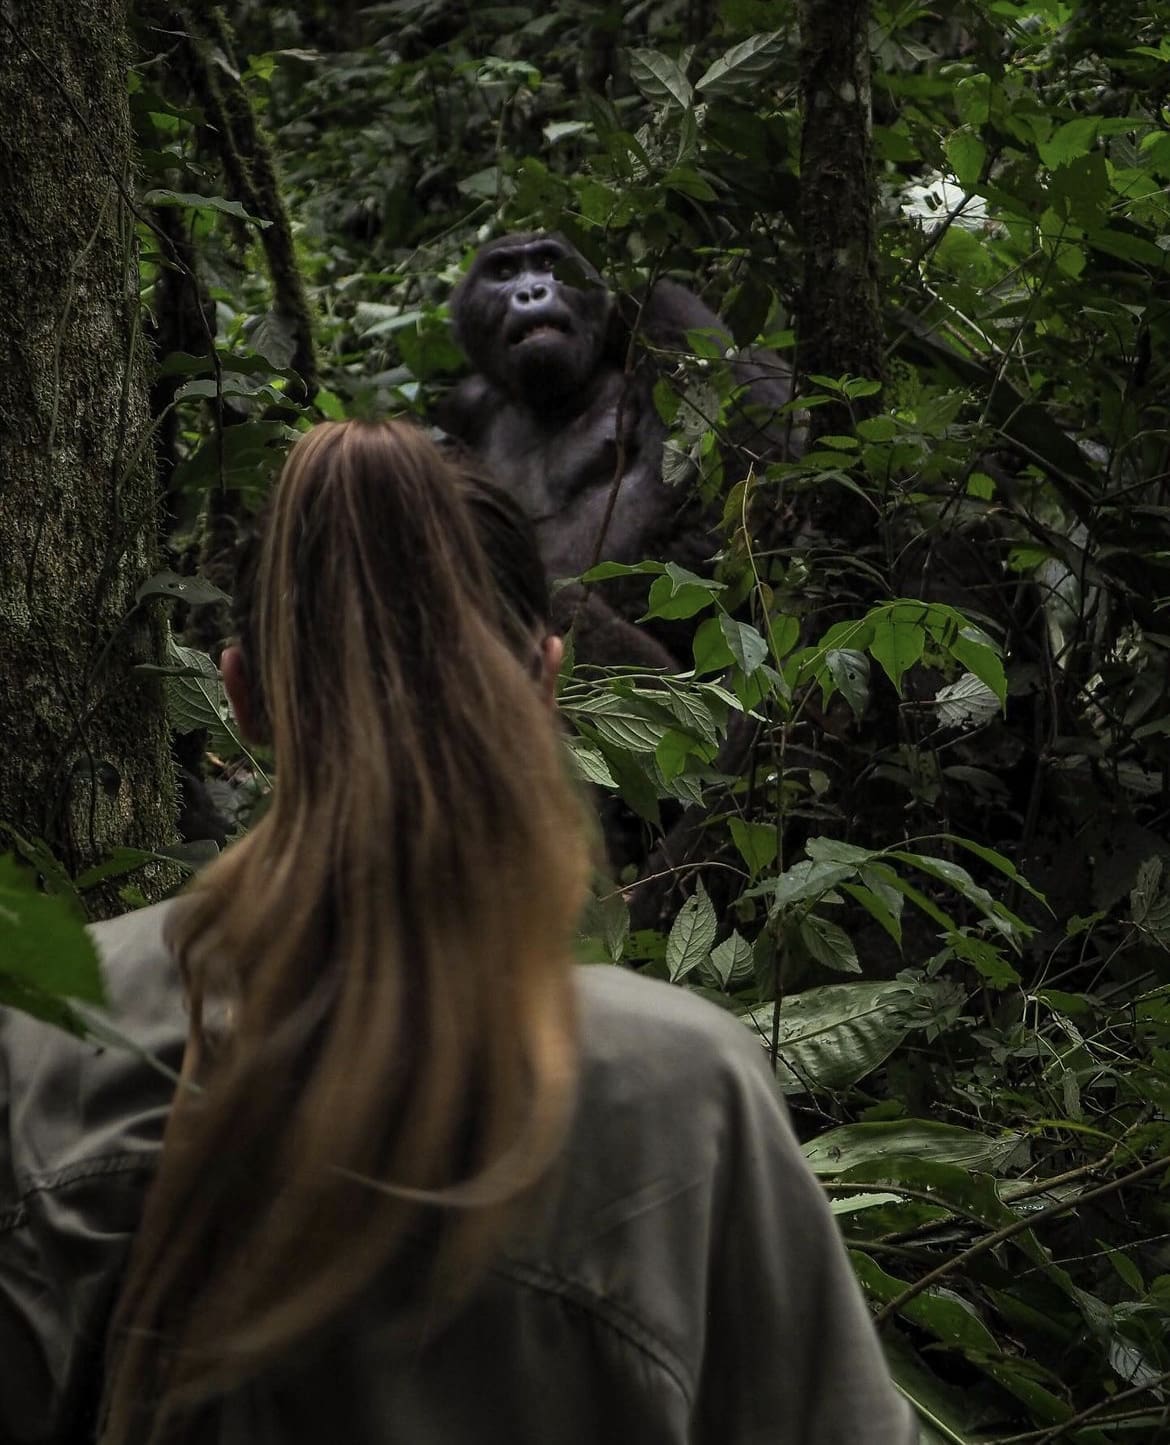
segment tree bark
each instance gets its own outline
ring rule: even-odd
[[[157,568],[157,494],[137,285],[135,226],[129,201],[133,155],[126,82],[128,48],[123,0],[0,0],[0,316],[0,679],[0,831],[0,851],[19,838],[44,840],[73,874],[121,844],[153,849],[173,843],[176,800],[161,681],[134,668],[162,660],[162,622],[155,609],[135,609],[135,588]],[[148,893],[160,883],[161,869],[141,884]]]
[[[801,375],[851,376],[882,380],[883,346],[878,296],[878,267],[872,154],[871,71],[868,33],[870,0],[800,0],[800,86],[803,118],[801,153],[801,216],[804,269],[798,312],[798,368]],[[836,404],[811,409],[810,438],[850,430],[850,411]],[[853,417],[872,409],[873,402],[859,401],[852,408]]]

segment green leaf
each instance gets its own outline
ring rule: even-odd
[[[769,655],[769,645],[754,627],[737,621],[725,613],[721,613],[718,620],[724,638],[730,651],[745,677],[750,677],[763,663]]]
[[[842,891],[855,899],[887,933],[900,950],[902,943],[901,913],[904,901],[902,895],[875,878],[872,880],[875,886],[867,886],[862,883],[842,884]],[[862,869],[860,875],[864,880],[867,870]]]
[[[678,722],[680,729],[692,739],[710,748],[717,746],[719,739],[719,731],[707,700],[691,686],[685,686],[670,678],[664,678],[661,689],[654,689],[654,701],[668,712]],[[651,690],[637,689],[638,695]]]
[[[634,564],[628,564],[616,562],[603,562],[583,573],[579,580],[588,583],[635,575],[658,575],[666,572],[665,564],[653,561],[644,561]]]
[[[956,922],[929,898],[884,862],[871,865],[873,874],[916,906],[921,912],[938,924],[946,933],[958,931]]]
[[[717,926],[715,911],[701,881],[699,881],[694,894],[686,901],[676,917],[667,940],[666,959],[669,977],[672,982],[678,982],[707,959],[714,943]]]
[[[1045,896],[1028,881],[1008,858],[991,848],[959,835],[947,833],[942,835],[944,841],[954,844],[967,850],[998,871],[1018,886],[1022,888],[1038,901],[1045,902]]]
[[[865,864],[875,858],[882,856],[881,852],[867,849],[838,840],[818,836],[808,840],[804,848],[810,858],[827,863],[853,865]]]
[[[974,1445],[978,1407],[971,1404],[971,1393],[942,1381],[922,1363],[909,1344],[889,1334],[883,1344],[891,1374],[900,1391],[912,1405],[918,1419],[918,1445]]]
[[[978,678],[994,693],[1002,708],[1006,707],[1006,679],[1001,659],[984,634],[974,627],[965,627],[948,649],[953,657]]]
[[[823,863],[809,858],[797,863],[766,887],[771,893],[771,913],[790,908],[797,903],[819,899],[856,873],[856,868],[847,864]]]
[[[713,63],[697,82],[696,89],[703,93],[705,99],[741,96],[767,76],[784,55],[787,43],[787,32],[774,31],[754,35],[734,47]]]
[[[980,127],[990,120],[992,80],[986,73],[978,73],[959,80],[954,89],[954,97],[957,114],[963,124]]]
[[[92,1003],[103,1003],[105,998],[96,948],[85,927],[64,898],[40,893],[30,872],[8,854],[0,856],[0,983],[7,985],[13,1005],[45,1017],[41,1010],[32,1006],[40,996],[47,1001],[71,998]]]
[[[585,782],[598,786],[614,789],[617,785],[603,755],[595,748],[577,736],[565,737],[565,744],[576,772]]]
[[[293,322],[288,316],[275,312],[267,312],[247,335],[248,343],[254,352],[263,357],[276,371],[285,371],[291,366],[297,347],[297,336]]]
[[[38,837],[26,837],[9,824],[0,821],[0,838],[6,838],[18,857],[30,865],[45,892],[64,898],[78,917],[84,917],[85,911],[79,891],[69,873],[44,840]]]
[[[653,753],[670,725],[656,710],[640,700],[602,691],[581,700],[563,703],[563,710],[571,720],[585,724],[596,733],[601,741],[621,750],[633,753]]]
[[[114,848],[97,864],[81,873],[76,880],[77,889],[84,893],[103,882],[129,874],[152,862],[163,862],[175,865],[186,875],[190,875],[219,855],[220,849],[214,841],[209,839],[197,839],[155,851],[125,847]]]
[[[669,729],[663,736],[655,750],[654,758],[665,782],[670,783],[684,771],[688,760],[696,752],[696,742],[692,736],[677,729]]]
[[[167,693],[167,713],[169,722],[176,732],[184,733],[206,728],[222,740],[230,713],[218,668],[208,655],[196,649],[179,645],[169,636],[166,655],[168,664]]]
[[[799,642],[800,632],[799,618],[788,615],[781,615],[771,618],[769,625],[773,661],[778,662],[785,658]]]
[[[801,921],[799,927],[799,940],[811,958],[823,966],[842,973],[860,973],[861,969],[856,950],[850,938],[838,924],[816,913],[808,913]]]
[[[818,1089],[841,1089],[853,1085],[881,1065],[900,1044],[911,1027],[913,1011],[922,994],[917,986],[899,980],[837,984],[807,990],[785,998],[780,1006],[778,1080],[785,1093],[800,1093]],[[771,1039],[775,1006],[767,1003],[749,1011],[745,1020],[766,1044]]]
[[[621,961],[630,931],[629,907],[621,891],[614,891],[602,897],[592,897],[588,900],[581,925],[583,935],[598,939],[604,959],[616,964]]]
[[[772,824],[748,822],[734,817],[729,824],[731,835],[753,878],[770,866],[777,856],[778,846],[777,827]]]
[[[286,444],[299,435],[294,429],[280,421],[254,420],[220,429],[206,439],[195,454],[177,467],[171,477],[174,490],[197,493],[213,485],[219,485],[221,473],[225,487],[259,492],[281,464]]]
[[[886,614],[874,619],[873,637],[868,650],[885,671],[897,691],[901,695],[901,681],[905,671],[921,659],[926,641],[925,629],[915,623],[898,622]]]
[[[653,618],[682,619],[690,617],[714,603],[716,593],[723,590],[725,584],[702,578],[671,562],[666,565],[664,574],[656,579],[650,589],[648,610],[639,621],[645,621]]]
[[[209,210],[219,212],[250,223],[266,229],[272,222],[249,213],[240,202],[217,196],[205,196],[194,193],[183,193],[165,189],[154,189],[146,192],[142,199],[144,204],[153,206],[174,207],[205,211]]]
[[[1003,932],[1013,936],[1026,936],[1034,930],[995,900],[987,890],[978,884],[965,869],[950,860],[899,850],[890,850],[887,856],[907,863],[949,885],[970,902]]]
[[[978,1358],[1000,1352],[998,1342],[971,1307],[958,1295],[942,1287],[936,1286],[914,1297],[901,1311],[904,1316],[945,1344],[972,1353]],[[858,1277],[868,1295],[884,1303],[892,1302],[907,1289],[909,1282],[890,1275],[869,1256],[860,1251],[850,1251],[851,1259]]]
[[[657,785],[644,764],[647,760],[635,756],[623,749],[603,745],[602,752],[622,798],[639,817],[656,827],[661,825]]]
[[[192,605],[220,602],[228,603],[231,599],[228,595],[205,578],[194,576],[181,576],[171,571],[164,571],[154,575],[140,585],[135,594],[136,603],[153,596],[176,597]]]
[[[946,942],[955,956],[975,969],[991,988],[1001,990],[1020,984],[1020,974],[1008,962],[991,942],[960,932],[948,934]]]
[[[732,666],[735,660],[722,630],[722,616],[705,619],[696,631],[693,646],[693,655],[696,675],[721,672]]]
[[[968,191],[975,187],[980,180],[986,155],[986,147],[979,135],[969,128],[964,127],[953,132],[946,142],[946,154],[953,171],[961,186]]]
[[[1139,866],[1134,887],[1130,894],[1130,912],[1134,924],[1158,942],[1163,948],[1170,949],[1170,894],[1164,874],[1164,859],[1156,856],[1146,860]]]
[[[1020,1146],[1020,1134],[990,1135],[955,1125],[928,1120],[909,1120],[853,1124],[831,1129],[802,1146],[802,1152],[814,1171],[823,1177],[834,1177],[869,1165],[865,1179],[875,1182],[902,1182],[903,1176],[895,1171],[894,1161],[915,1160],[957,1166],[964,1171],[994,1171]]]
[[[861,718],[869,702],[869,664],[864,654],[855,650],[833,648],[825,654],[825,666],[835,688],[840,690],[857,718]],[[834,687],[824,688],[826,703],[831,695]]]
[[[1053,170],[1070,163],[1077,158],[1088,154],[1095,145],[1100,124],[1100,118],[1096,116],[1084,116],[1062,124],[1047,142],[1040,143],[1037,149],[1045,165]]]
[[[733,982],[749,977],[753,969],[753,947],[741,936],[737,930],[733,930],[731,936],[711,950],[710,962],[724,990]]]
[[[645,97],[653,103],[672,105],[684,111],[692,106],[694,98],[693,89],[678,62],[652,49],[636,48],[629,51],[630,77]]]

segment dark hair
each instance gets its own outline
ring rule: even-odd
[[[398,1288],[403,1319],[424,1305],[429,1317],[457,1307],[560,1147],[576,1080],[577,1050],[569,956],[589,868],[578,796],[565,771],[558,730],[515,645],[519,619],[540,608],[527,580],[499,599],[478,533],[503,537],[517,520],[512,505],[460,477],[412,424],[325,423],[300,438],[287,459],[259,542],[241,575],[238,622],[276,756],[273,803],[257,825],[202,873],[168,922],[168,939],[190,985],[195,1086],[178,1092],[116,1316],[105,1442],[181,1441],[200,1407],[254,1375],[334,1315],[387,1266],[401,1265],[427,1216],[443,1209],[420,1285]],[[201,1055],[205,999],[230,1020],[222,1047]]]

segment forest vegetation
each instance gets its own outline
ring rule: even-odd
[[[621,800],[643,860],[598,878],[581,937],[582,959],[644,970],[711,998],[759,1035],[848,1243],[900,1387],[917,1408],[928,1445],[1114,1445],[1170,1439],[1170,395],[1170,8],[1160,0],[565,0],[555,4],[237,0],[222,7],[145,0],[33,0],[0,8],[0,337],[0,1000],[80,1031],[91,1026],[101,978],[81,923],[161,897],[215,849],[196,813],[209,799],[239,829],[264,805],[274,760],[240,743],[218,681],[233,556],[296,434],[316,419],[411,414],[429,424],[465,368],[447,301],[480,243],[510,230],[561,232],[624,298],[665,276],[694,290],[728,327],[658,361],[664,476],[722,519],[702,568],[656,558],[592,568],[586,588],[631,587],[646,618],[686,634],[685,668],[566,666],[559,694],[573,766],[600,799]],[[797,394],[771,418],[786,444],[756,456],[735,443],[735,350],[763,347],[794,373]],[[210,789],[189,791],[181,843],[173,756]],[[680,857],[658,847],[683,812],[695,825]]]

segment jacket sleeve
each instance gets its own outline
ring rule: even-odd
[[[111,1020],[133,1047],[104,1046],[76,1038],[19,1013],[0,1008],[0,1441],[5,1445],[86,1445],[92,1439],[104,1368],[108,1326],[160,1144],[174,1088],[172,1072],[181,1062],[187,1026],[177,972],[158,946],[156,910],[94,930],[106,964]]]
[[[693,1445],[914,1445],[919,1436],[912,1412],[892,1384],[875,1330],[824,1195],[802,1155],[763,1054],[751,1041],[734,1072],[734,1120],[710,1258],[708,1334],[696,1405]]]
[[[8,1445],[83,1445],[92,1439],[102,1384],[108,1323],[118,1291],[148,1175],[139,1161],[125,1157],[92,1161],[89,1172],[34,1188],[0,1224],[0,1438]]]

